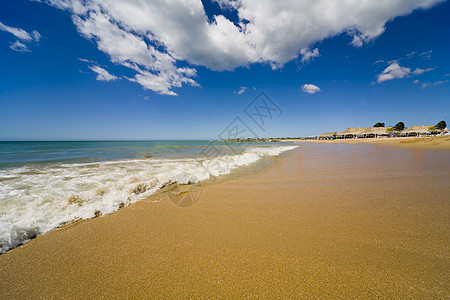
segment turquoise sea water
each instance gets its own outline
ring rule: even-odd
[[[0,142],[0,168],[36,164],[63,163],[82,163],[104,161],[110,161],[124,159],[160,157],[191,157],[201,155],[210,142],[208,141],[36,141],[12,142]],[[224,152],[228,150],[225,143],[216,142]],[[243,146],[232,146],[239,147],[243,150]]]

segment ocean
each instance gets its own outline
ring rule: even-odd
[[[187,185],[215,179],[243,168],[247,168],[264,158],[274,157],[297,146],[287,143],[254,142],[245,144],[235,143],[200,141],[73,141],[61,142],[0,142],[0,253],[4,253],[11,249],[28,241],[36,236],[75,221],[112,213],[122,207],[145,199],[163,188],[172,184]]]

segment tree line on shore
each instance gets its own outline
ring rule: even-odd
[[[438,130],[444,130],[446,127],[447,126],[446,121],[442,120],[435,125],[430,127],[429,130],[429,131]],[[394,126],[390,126],[391,129],[392,127],[392,131],[401,131],[405,129],[405,125],[404,122],[399,122]],[[374,127],[385,127],[385,123],[379,122],[377,122],[377,123],[372,126]]]

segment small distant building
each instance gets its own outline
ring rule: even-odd
[[[430,128],[434,128],[431,126],[412,126],[408,128],[401,131],[400,136],[403,137],[410,137],[421,136],[430,135],[431,133]]]
[[[320,140],[334,140],[336,138],[337,132],[330,132],[328,133],[324,133],[319,135],[318,138]]]

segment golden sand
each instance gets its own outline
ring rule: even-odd
[[[408,149],[367,144],[356,145],[334,144],[328,145],[305,143],[273,167],[256,175],[206,186],[194,206],[179,208],[167,200],[157,203],[142,202],[122,209],[114,214],[82,222],[38,237],[25,245],[0,256],[0,298],[163,298],[377,298],[445,299],[450,295],[450,152],[442,150]]]
[[[428,137],[409,137],[387,138],[378,138],[356,139],[347,139],[325,140],[294,140],[297,142],[303,142],[326,143],[330,144],[341,143],[355,144],[364,143],[379,144],[384,145],[397,146],[411,148],[436,149],[450,149],[450,136],[432,136]]]

